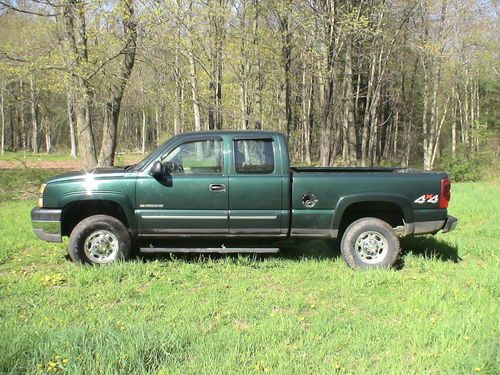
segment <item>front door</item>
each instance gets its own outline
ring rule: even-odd
[[[286,234],[282,229],[287,225],[282,225],[283,215],[283,177],[279,167],[281,165],[277,145],[272,137],[255,139],[247,138],[233,138],[233,162],[230,170],[229,185],[230,189],[229,200],[229,234],[241,236],[248,235],[278,236]]]
[[[146,237],[160,237],[172,235],[200,236],[221,235],[226,235],[228,231],[228,178],[224,171],[223,144],[222,137],[211,137],[202,139],[189,140],[176,146],[161,156],[161,161],[168,173],[160,177],[152,177],[147,170],[138,177],[136,195],[136,214],[139,225],[139,235]]]

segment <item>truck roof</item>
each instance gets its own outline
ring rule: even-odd
[[[272,135],[277,134],[284,135],[281,133],[276,131],[260,130],[210,130],[208,131],[186,132],[177,134],[176,137],[186,135],[202,135],[200,136],[207,135],[234,135],[238,136],[239,135],[243,136],[254,135],[267,135],[265,134]]]

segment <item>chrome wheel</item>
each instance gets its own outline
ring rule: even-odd
[[[355,242],[355,249],[357,254],[363,262],[371,264],[378,263],[384,259],[388,252],[388,244],[387,240],[384,235],[376,231],[366,231],[359,235]]]
[[[108,263],[114,261],[117,256],[119,249],[119,242],[116,236],[112,232],[105,230],[99,230],[90,234],[85,241],[84,245],[84,249],[85,253],[90,260],[96,263]]]

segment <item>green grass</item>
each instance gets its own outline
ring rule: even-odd
[[[30,199],[34,199],[40,186],[44,180],[52,176],[64,172],[59,170],[30,169],[26,168],[24,169],[10,169],[4,170],[0,169],[0,202],[9,200]]]
[[[461,219],[456,232],[436,236],[405,239],[403,262],[399,270],[364,272],[349,270],[336,249],[320,241],[299,244],[279,256],[201,258],[194,256],[173,258],[159,256],[98,268],[73,265],[66,257],[66,244],[51,244],[37,240],[30,231],[29,211],[35,202],[30,200],[0,202],[0,373],[66,373],[245,374],[449,374],[498,373],[498,250],[500,225],[499,186],[480,183],[454,184],[450,213]],[[0,181],[10,180],[1,171]]]

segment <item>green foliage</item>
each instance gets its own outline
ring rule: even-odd
[[[448,173],[452,181],[459,182],[474,182],[480,179],[479,165],[478,161],[474,158],[468,159],[464,157],[454,158],[449,157],[442,161],[442,169]]]
[[[498,234],[500,230],[499,185],[479,183],[454,184],[450,212],[461,220],[453,233],[403,239],[404,265],[400,271],[359,272],[348,269],[334,245],[318,241],[298,243],[277,256],[200,258],[196,256],[151,257],[105,267],[85,267],[72,264],[65,257],[67,244],[52,244],[36,240],[30,229],[29,212],[35,201],[0,202],[0,373],[141,374],[319,374],[476,373],[495,374],[497,369],[498,305]]]
[[[473,182],[483,180],[498,180],[499,174],[499,163],[498,161],[490,150],[481,152],[471,153],[468,157],[462,148],[458,148],[456,157],[447,156],[443,158],[438,169],[440,169],[448,173],[453,182]]]

